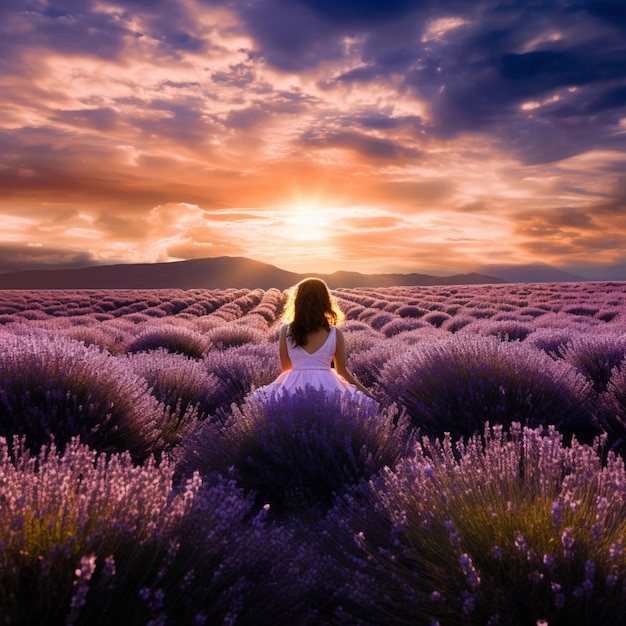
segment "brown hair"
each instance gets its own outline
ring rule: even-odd
[[[291,291],[282,317],[283,321],[289,325],[289,335],[294,346],[303,345],[309,332],[322,328],[328,329],[332,326],[336,326],[343,321],[344,317],[343,313],[332,297],[327,285],[323,280],[316,278],[307,278],[298,283]]]

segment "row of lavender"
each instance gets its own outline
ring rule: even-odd
[[[283,295],[279,290],[0,292],[0,435],[6,438],[0,461],[0,616],[8,623],[94,623],[163,624],[292,622],[306,624],[358,623],[524,624],[543,619],[552,624],[616,623],[625,616],[626,568],[626,476],[621,458],[626,409],[626,285],[616,283],[335,290],[347,318],[344,326],[351,368],[381,402],[378,412],[312,391],[258,405],[246,398],[251,390],[278,375],[277,339]]]

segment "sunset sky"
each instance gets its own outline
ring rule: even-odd
[[[594,278],[616,277],[610,266],[626,266],[626,1],[511,0],[1,0],[0,11],[0,272],[37,267],[167,261],[220,256],[244,256],[298,272],[424,272],[440,275],[473,270],[484,265],[542,262]]]

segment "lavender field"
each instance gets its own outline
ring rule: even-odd
[[[343,326],[350,371],[378,398],[378,410],[310,389],[292,397],[254,403],[248,396],[253,389],[271,382],[280,371],[277,347],[284,293],[278,290],[0,291],[0,624],[197,624],[334,624],[547,625],[618,624],[626,620],[626,283],[561,283],[552,284],[336,289],[333,293],[347,316]]]

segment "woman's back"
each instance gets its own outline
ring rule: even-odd
[[[312,331],[311,331],[306,334],[304,343],[301,345],[304,350],[310,354],[315,352],[325,344],[329,336],[330,328],[320,327]],[[290,335],[289,330],[286,335]]]
[[[287,336],[287,351],[293,370],[330,370],[333,357],[336,347],[336,328],[332,326],[328,332],[323,329],[321,333],[316,331],[307,338],[307,343],[303,346],[294,346],[288,333]]]

